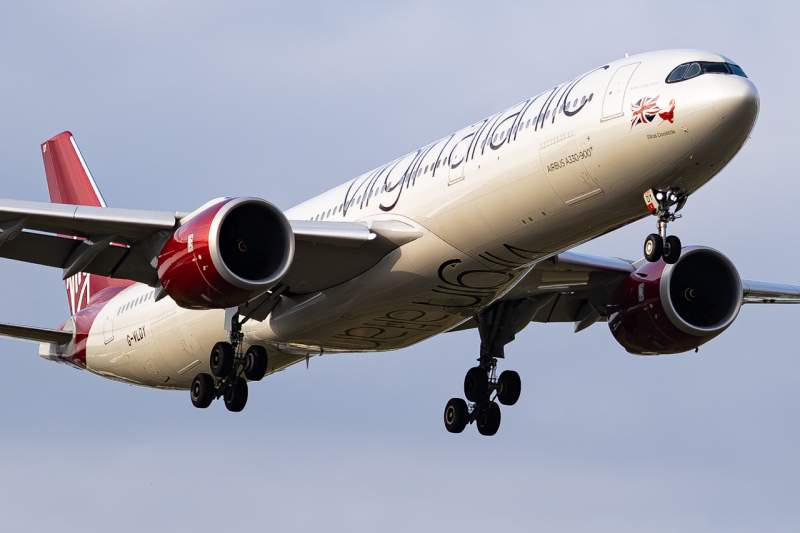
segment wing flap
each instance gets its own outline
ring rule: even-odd
[[[62,268],[70,256],[81,241],[70,238],[35,233],[21,232],[17,237],[5,241],[0,247],[0,257],[30,263],[58,268]]]

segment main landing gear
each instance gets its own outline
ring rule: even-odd
[[[515,333],[514,306],[509,302],[499,302],[476,316],[481,339],[479,365],[470,369],[467,373],[464,382],[464,391],[466,399],[454,398],[447,403],[444,413],[445,428],[452,433],[461,433],[468,424],[475,423],[480,434],[491,437],[498,431],[501,420],[501,413],[498,403],[510,406],[515,404],[519,398],[521,390],[521,381],[517,372],[507,370],[496,376],[497,358],[504,358],[504,345],[514,339]]]
[[[247,381],[259,381],[266,375],[268,364],[268,355],[264,347],[255,345],[250,346],[244,354],[241,353],[243,336],[238,317],[233,316],[229,342],[217,342],[210,353],[210,366],[212,374],[198,373],[192,382],[190,392],[193,405],[198,408],[206,408],[216,399],[223,397],[226,408],[232,412],[241,412],[245,406],[248,396]]]
[[[667,224],[681,217],[681,215],[676,215],[671,209],[675,205],[675,211],[679,211],[685,204],[687,196],[678,189],[672,189],[664,190],[651,189],[645,192],[644,197],[645,202],[652,213],[658,217],[658,233],[650,234],[646,239],[644,245],[644,255],[648,262],[656,262],[663,257],[666,264],[673,264],[677,262],[681,253],[681,240],[676,236],[667,236]]]

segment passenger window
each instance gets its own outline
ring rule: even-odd
[[[525,127],[527,128],[527,126],[528,128],[531,122],[531,119],[529,119],[526,123]]]
[[[588,98],[587,102],[591,102],[593,96],[593,92],[592,94],[591,92]]]
[[[570,102],[567,102],[565,108],[567,110],[569,110],[570,104]]]

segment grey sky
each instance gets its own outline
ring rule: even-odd
[[[504,367],[520,371],[524,389],[518,406],[505,408],[498,436],[483,438],[471,427],[458,437],[446,433],[441,420],[445,402],[460,393],[463,376],[477,356],[477,332],[447,334],[407,350],[387,354],[323,356],[251,386],[247,410],[235,416],[217,404],[203,412],[192,407],[187,394],[130,387],[41,360],[34,345],[0,339],[6,375],[0,421],[0,525],[2,531],[160,531],[258,527],[295,531],[452,531],[497,529],[571,532],[796,531],[800,493],[800,362],[795,351],[799,307],[746,307],[731,329],[696,353],[647,359],[628,355],[602,323],[574,335],[570,325],[531,325],[508,348]],[[39,143],[67,128],[73,132],[109,206],[189,211],[215,196],[259,195],[285,209],[397,156],[623,54],[667,48],[702,48],[721,52],[738,62],[759,88],[763,105],[753,137],[725,171],[689,200],[682,219],[670,227],[687,244],[707,244],[728,254],[745,277],[800,283],[796,237],[797,160],[798,10],[796,3],[578,2],[538,6],[532,2],[359,3],[141,1],[27,2],[3,6],[0,18],[0,197],[47,201]],[[0,261],[0,321],[54,327],[68,316],[59,271]],[[656,227],[649,218],[583,246],[582,251],[639,258],[643,238]]]

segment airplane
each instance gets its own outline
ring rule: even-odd
[[[720,172],[742,148],[756,122],[760,103],[757,88],[738,65],[724,55],[698,50],[667,50],[635,55],[602,65],[398,158],[284,212],[256,197],[216,198],[188,213],[108,208],[71,133],[62,132],[41,145],[51,203],[0,199],[0,257],[63,269],[71,316],[55,329],[1,324],[0,335],[40,342],[39,355],[117,381],[153,388],[189,390],[193,406],[205,409],[217,398],[233,413],[245,408],[249,384],[315,356],[347,352],[380,352],[405,348],[441,333],[476,328],[479,334],[478,364],[466,372],[463,398],[451,398],[443,412],[446,430],[458,434],[473,422],[481,435],[495,435],[501,423],[500,405],[513,406],[521,394],[521,379],[514,370],[497,371],[505,346],[530,322],[573,322],[575,333],[605,321],[616,341],[631,354],[654,355],[693,351],[730,327],[744,303],[800,303],[799,286],[742,279],[733,263],[719,251],[700,245],[686,246],[666,230],[691,195]],[[570,251],[576,246],[647,216],[655,216],[657,231],[645,238],[643,259],[627,260]]]

